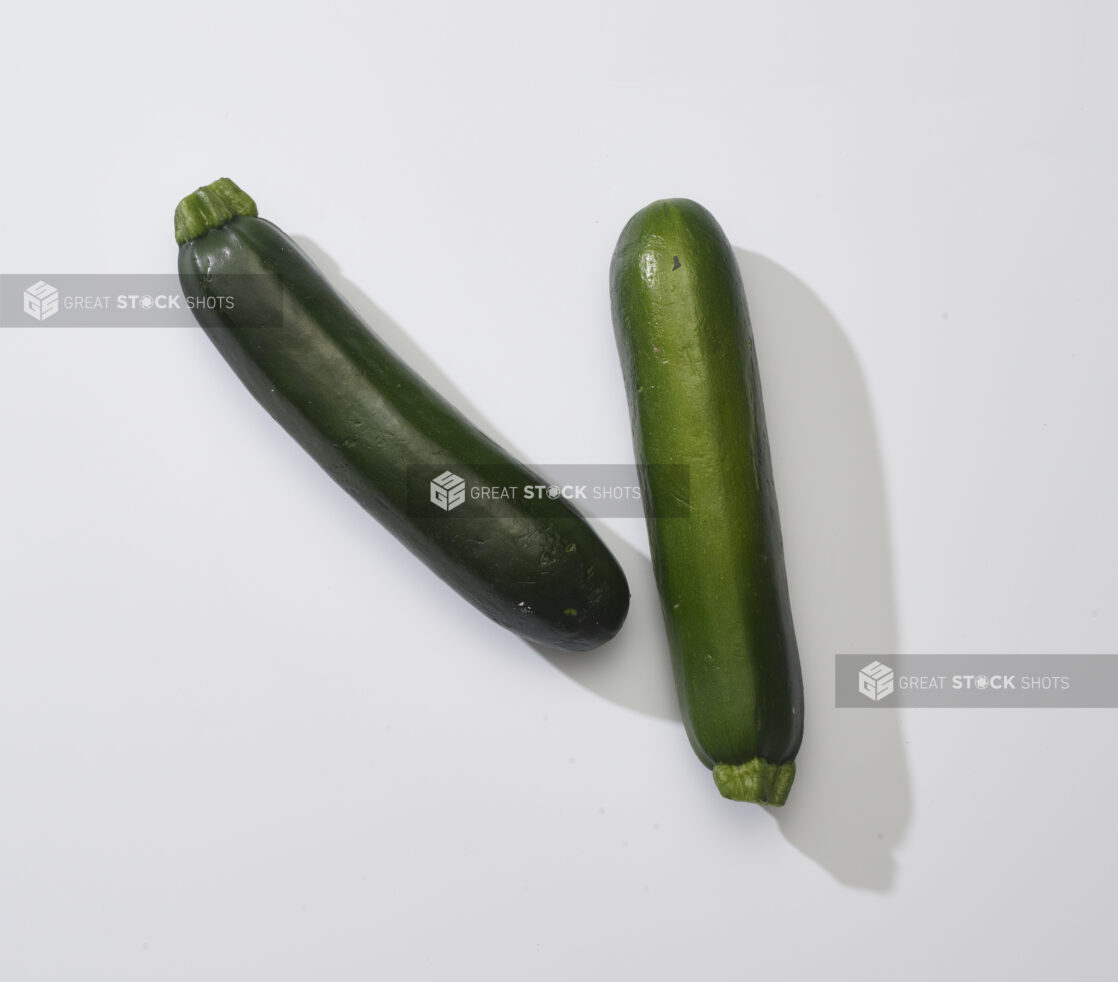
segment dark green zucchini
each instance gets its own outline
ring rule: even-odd
[[[759,378],[747,306],[736,257],[720,227],[706,209],[687,199],[658,201],[636,214],[623,229],[611,263],[611,295],[614,326],[627,388],[653,559],[684,723],[697,756],[711,769],[720,792],[729,798],[783,805],[793,780],[803,724],[803,695]],[[689,501],[690,517],[664,517],[680,499]]]
[[[497,485],[514,488],[548,483],[478,430],[394,354],[362,320],[288,235],[258,215],[254,202],[232,182],[224,178],[186,197],[174,214],[182,289],[202,328],[256,399],[348,493],[459,593],[496,622],[531,641],[571,650],[591,649],[615,636],[627,613],[630,592],[619,564],[585,520],[564,500],[514,498],[468,499],[451,511],[436,506],[429,498],[431,482],[449,471],[471,488]]]

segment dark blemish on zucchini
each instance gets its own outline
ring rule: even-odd
[[[674,264],[672,268],[673,271],[681,268],[681,264],[680,260],[678,256],[673,256]]]

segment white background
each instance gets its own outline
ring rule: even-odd
[[[475,613],[345,496],[252,401],[199,330],[0,330],[0,978],[24,980],[900,978],[1054,978],[1088,974],[1113,947],[1117,718],[1112,711],[833,710],[834,652],[1112,652],[1118,649],[1114,444],[1118,233],[1116,8],[1099,2],[478,3],[27,4],[5,10],[1,79],[6,120],[0,271],[26,274],[173,271],[172,209],[184,194],[224,174],[243,185],[266,216],[297,237],[382,335],[488,431],[535,464],[629,461],[632,446],[609,314],[606,271],[616,236],[631,213],[658,197],[689,196],[711,208],[739,251],[755,322],[807,689],[807,733],[790,802],[782,811],[724,801],[687,745],[674,703],[641,520],[598,523],[630,575],[634,607],[620,638],[594,654],[545,657]]]

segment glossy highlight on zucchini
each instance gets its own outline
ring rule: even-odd
[[[636,459],[641,475],[652,557],[684,723],[693,748],[726,798],[782,805],[789,794],[803,731],[803,694],[756,355],[740,271],[732,248],[712,214],[690,199],[671,199],[650,204],[627,223],[617,243],[610,270],[613,323],[628,395]],[[689,518],[665,518],[663,504],[686,495],[690,503]],[[654,465],[686,465],[686,486],[673,477],[680,471]]]
[[[223,178],[185,197],[174,214],[181,286],[202,328],[257,401],[358,502],[469,602],[502,626],[533,642],[570,650],[589,650],[614,637],[629,608],[629,588],[619,564],[585,519],[569,503],[518,498],[472,501],[453,511],[414,494],[417,481],[424,492],[436,478],[466,487],[496,483],[547,484],[542,478],[508,454],[437,393],[383,343],[288,235],[258,215],[254,201],[231,181]]]

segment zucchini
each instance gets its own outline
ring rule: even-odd
[[[183,294],[204,331],[255,398],[348,493],[469,602],[503,626],[530,641],[568,650],[588,650],[614,637],[624,621],[630,601],[626,579],[618,563],[587,522],[564,500],[517,497],[471,499],[450,511],[431,503],[432,480],[463,479],[466,487],[547,485],[546,481],[505,452],[403,363],[370,329],[290,237],[259,215],[252,199],[226,178],[186,196],[174,213]]]
[[[653,562],[684,724],[696,755],[711,769],[721,794],[732,799],[783,805],[791,786],[803,729],[803,696],[758,370],[746,300],[735,254],[712,214],[691,200],[658,200],[635,215],[621,233],[610,268],[613,323],[627,389]],[[679,500],[689,501],[689,517],[664,517]]]

